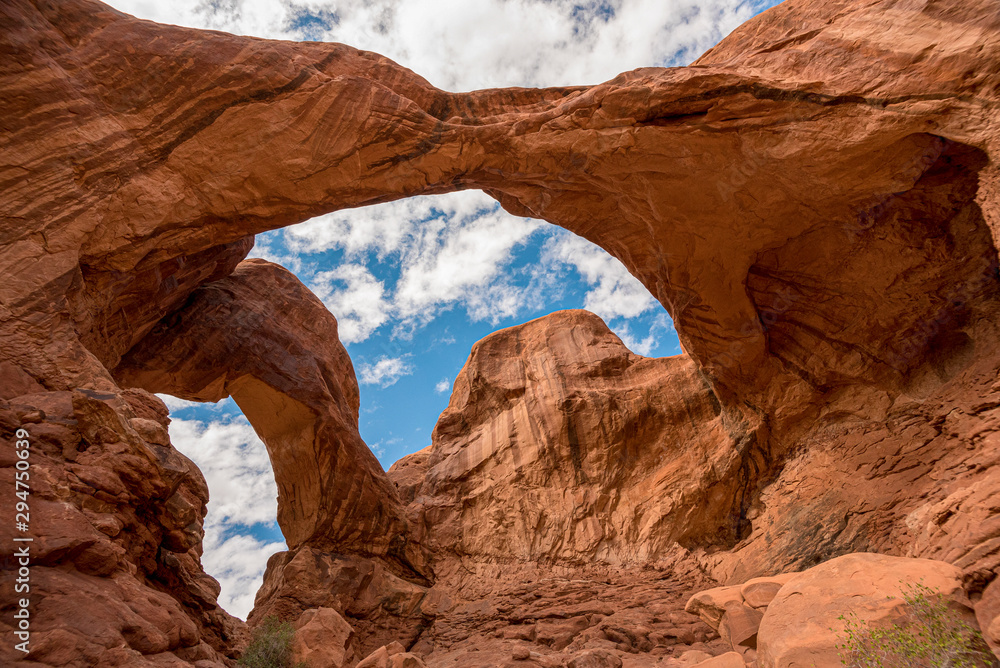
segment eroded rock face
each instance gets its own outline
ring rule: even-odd
[[[282,490],[281,524],[294,550],[281,559],[348,553],[421,588],[431,584],[424,546],[438,551],[433,570],[447,581],[469,564],[478,569],[457,590],[461,611],[427,634],[443,647],[482,644],[468,621],[496,618],[490,607],[462,609],[476,591],[519,601],[501,575],[512,560],[543,572],[597,559],[612,564],[651,561],[733,582],[861,549],[939,557],[984,575],[997,569],[996,495],[997,337],[1000,55],[1000,19],[991,0],[927,3],[791,0],[749,22],[689,68],[637,70],[595,87],[445,93],[389,60],[340,45],[257,40],[141,22],[89,0],[0,4],[0,181],[5,185],[0,210],[0,392],[5,443],[26,423],[39,431],[37,511],[52,541],[37,566],[52,610],[39,605],[35,661],[55,665],[232,660],[242,627],[219,610],[197,559],[205,486],[164,440],[162,406],[133,392],[169,387],[192,399],[234,395],[269,446]],[[503,361],[474,360],[453,401],[424,460],[411,460],[398,496],[356,436],[351,371],[340,351],[303,323],[248,325],[275,305],[246,285],[224,296],[216,287],[252,271],[281,273],[251,262],[229,279],[256,234],[343,207],[462,188],[483,188],[513,213],[540,217],[593,240],[622,261],[672,313],[687,355],[671,360],[641,360],[604,342],[594,323],[573,322],[589,339],[525,338],[534,360],[491,339]],[[527,496],[554,509],[550,524],[529,526],[512,508],[515,472],[526,472]],[[59,616],[86,591],[96,626],[64,628]],[[585,633],[579,620],[546,631],[550,649]],[[206,336],[202,369],[184,367],[195,331]],[[560,382],[540,358],[574,359],[583,361]],[[597,662],[589,637],[559,661]],[[622,447],[664,477],[621,463]],[[437,584],[424,595],[438,612],[449,594]],[[308,383],[293,392],[288,373],[300,361]],[[506,536],[517,550],[500,558],[497,539],[481,527]],[[605,642],[626,646],[627,634],[604,628]],[[221,355],[233,343],[262,357]],[[649,460],[654,450],[695,466]],[[531,425],[552,454],[525,438]],[[468,510],[445,493],[468,494]]]
[[[750,459],[755,435],[746,425],[723,417],[718,400],[689,357],[648,359],[632,354],[596,315],[585,311],[563,311],[491,335],[477,343],[455,383],[450,403],[435,427],[430,448],[400,460],[388,473],[411,502],[407,510],[415,535],[435,556],[438,578],[462,560],[492,564],[631,565],[654,563],[678,544],[703,542],[709,533],[719,543],[739,537],[746,468],[759,465]],[[421,484],[412,484],[416,469],[424,471]]]
[[[197,401],[216,401],[231,395],[268,447],[278,489],[278,522],[291,549],[308,542],[315,547],[387,557],[409,565],[405,549],[406,524],[393,487],[358,432],[358,387],[352,363],[338,336],[336,320],[317,297],[285,268],[260,259],[244,260],[229,277],[202,286],[189,297],[183,308],[158,324],[114,369],[118,382]]]
[[[997,468],[1000,388],[996,381],[1000,367],[994,346],[985,341],[977,348],[982,356],[922,400],[901,397],[890,409],[886,420],[857,420],[831,415],[799,442],[799,449],[786,463],[774,482],[765,488],[748,513],[753,527],[747,539],[731,553],[706,556],[713,574],[721,581],[740,582],[755,575],[807,568],[837,555],[857,551],[877,551],[896,555],[944,560],[968,572],[996,570],[995,547],[1000,539],[996,532],[992,505],[1000,487]]]
[[[262,586],[257,593],[254,609],[248,620],[253,625],[273,615],[281,619],[297,620],[314,608],[327,608],[343,616],[355,631],[351,649],[356,658],[362,658],[384,644],[400,642],[409,647],[415,644],[432,618],[427,587],[399,577],[381,559],[325,552],[307,545],[291,551],[277,553],[269,559]]]
[[[328,668],[341,668],[352,663],[353,653],[352,641],[354,633],[352,628],[335,610],[328,608],[314,608],[306,611],[295,621],[295,634],[293,644],[293,661],[297,663],[301,662],[308,666],[324,666]]]
[[[158,398],[138,389],[111,395],[87,390],[43,392],[0,401],[0,432],[13,443],[18,428],[27,431],[29,444],[30,531],[18,532],[11,521],[0,530],[4,545],[30,548],[29,590],[21,593],[30,600],[31,652],[26,657],[8,642],[0,650],[0,663],[19,666],[22,658],[43,665],[75,666],[110,665],[148,666],[203,661],[205,666],[223,666],[246,637],[245,625],[218,608],[219,584],[201,570],[200,557],[208,489],[198,468],[170,445],[167,435],[167,409]],[[0,584],[5,592],[0,627],[7,638],[13,638],[14,589],[18,562],[6,551]],[[4,447],[0,479],[11,499],[15,485],[15,449]],[[13,537],[34,537],[32,543],[13,543]]]

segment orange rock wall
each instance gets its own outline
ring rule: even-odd
[[[65,526],[66,541],[36,564],[54,609],[38,613],[36,662],[70,666],[77,655],[103,665],[233,660],[244,629],[215,606],[212,584],[200,570],[198,535],[206,498],[198,471],[176,459],[162,436],[163,406],[142,390],[171,388],[194,399],[234,395],[270,448],[283,494],[281,527],[300,552],[342,550],[421,583],[462,563],[498,564],[498,534],[525,564],[656,560],[697,561],[718,579],[742,578],[860,549],[935,556],[989,573],[996,568],[995,490],[996,374],[1000,17],[992,0],[936,2],[790,0],[748,22],[689,68],[642,68],[593,87],[446,93],[384,57],[333,44],[275,42],[140,22],[92,0],[14,1],[0,4],[0,221],[0,435],[7,443],[24,423],[38,432],[38,526]],[[264,273],[306,312],[319,306],[282,271],[253,262],[240,265],[254,234],[345,207],[465,188],[483,188],[514,214],[540,217],[588,238],[621,260],[670,311],[687,354],[672,360],[639,360],[585,315],[569,323],[584,339],[546,331],[559,317],[489,338],[475,350],[428,452],[400,468],[400,499],[357,437],[351,368],[341,348],[304,328],[305,319],[255,329],[247,324],[276,306],[240,278]],[[89,627],[63,627],[60,613],[85,591],[96,620]],[[523,497],[553,509],[541,525],[511,510]],[[194,332],[207,341],[201,370],[184,366]],[[301,362],[310,381],[293,393],[288,369]],[[282,361],[272,351],[300,343],[302,352]],[[242,345],[248,356],[225,357],[226,345]],[[289,462],[288,452],[322,467]]]

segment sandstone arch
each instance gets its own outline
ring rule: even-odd
[[[286,269],[262,260],[245,260],[226,278],[202,286],[191,295],[183,307],[155,327],[114,369],[119,383],[197,401],[217,401],[231,395],[268,447],[278,489],[278,522],[291,550],[307,542],[320,549],[383,556],[414,576],[421,565],[420,552],[407,553],[406,528],[395,490],[358,433],[359,390],[350,358],[337,336],[337,322],[322,303]]]
[[[312,402],[350,393],[317,361],[307,398],[285,380],[268,381],[269,360],[212,361],[207,376],[180,363],[174,379],[162,368],[166,322],[213,316],[197,309],[231,275],[250,247],[252,235],[328,211],[423,193],[481,187],[512,213],[540,217],[592,240],[620,259],[671,312],[694,369],[707,380],[726,417],[757,436],[757,467],[740,471],[750,499],[735,550],[705,557],[719,578],[777,563],[802,564],[856,547],[937,556],[969,568],[997,568],[993,510],[999,487],[987,456],[994,451],[997,358],[998,110],[1000,92],[1000,18],[989,0],[924,3],[791,0],[749,22],[689,68],[636,70],[594,87],[446,93],[380,56],[341,46],[256,40],[140,22],[91,0],[0,3],[1,182],[0,385],[5,439],[25,419],[38,426],[42,467],[57,481],[45,498],[82,540],[48,551],[42,587],[61,592],[73,578],[116,601],[140,599],[148,589],[181,592],[163,604],[195,625],[183,637],[154,632],[151,611],[126,629],[117,622],[70,635],[97,662],[155,653],[200,659],[231,651],[237,627],[216,608],[189,538],[198,534],[202,491],[162,442],[162,416],[148,394],[122,391],[113,374],[194,397],[234,393],[266,432],[269,401],[297,407],[269,439],[327,428]],[[346,542],[352,530],[317,508],[301,508],[301,518],[285,522],[295,539]],[[397,521],[398,509],[388,493],[373,521],[357,518],[364,537]],[[372,545],[402,569],[417,568],[417,557],[374,536]],[[331,452],[349,453],[365,471],[362,447],[346,436]],[[92,573],[96,555],[114,555],[112,574]],[[795,513],[781,513],[781,498],[795,498]],[[187,504],[167,504],[183,486]],[[125,534],[108,516],[129,518]],[[334,478],[303,481],[322,489]]]
[[[17,163],[37,175],[30,185],[15,180],[4,211],[26,222],[7,238],[13,257],[35,254],[40,233],[50,249],[43,267],[11,262],[12,278],[3,296],[14,316],[41,312],[82,335],[84,352],[110,368],[157,320],[179,304],[210,266],[234,254],[226,244],[330,210],[409,195],[481,187],[517,213],[541,217],[587,237],[618,257],[672,313],[686,349],[712,379],[725,403],[739,410],[745,400],[769,413],[769,391],[808,397],[816,388],[782,368],[742,287],[757,256],[813,229],[843,228],[917,182],[936,161],[943,137],[993,151],[992,91],[997,26],[984,7],[975,46],[956,42],[936,56],[943,66],[978,77],[977,94],[966,94],[954,78],[937,76],[924,59],[895,52],[864,28],[879,7],[850,8],[837,18],[838,34],[802,33],[811,59],[752,47],[777,39],[788,11],[815,21],[823,12],[803,1],[757,19],[690,68],[638,70],[591,88],[446,94],[386,59],[338,45],[267,42],[138,22],[87,0],[38,6],[15,3],[4,9],[19,49],[41,78],[22,87],[11,70],[5,83],[28,110],[55,96],[76,100],[73,125],[65,125],[66,111],[14,115],[7,151],[35,136],[65,137],[65,141],[40,142]],[[848,59],[857,42],[872,45],[866,70],[884,73],[862,96],[854,93],[863,75],[848,68],[831,77],[816,69],[816,58]],[[46,377],[103,377],[100,366],[51,350],[49,364],[63,366]],[[114,276],[160,274],[183,257],[184,268],[171,271],[177,279],[132,292]],[[972,198],[982,205],[996,180],[992,169],[982,175],[986,190]],[[894,14],[902,25],[917,25],[924,15],[915,11]],[[52,333],[15,329],[9,335],[43,341]],[[884,348],[883,332],[869,332],[871,347]],[[149,292],[157,290],[159,312],[148,313]],[[735,56],[733,43],[745,47],[745,64]],[[180,279],[188,272],[202,273],[191,283]],[[67,294],[65,302],[40,297]]]

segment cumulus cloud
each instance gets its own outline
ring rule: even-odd
[[[182,399],[165,394],[156,394],[165,404],[171,413],[195,407],[203,406],[204,404],[200,402],[190,401]]]
[[[286,548],[285,543],[262,541],[251,535],[237,534],[226,537],[225,526],[216,524],[207,527],[203,545],[205,550],[202,560],[204,569],[219,581],[221,588],[219,599],[220,606],[231,614],[245,620],[253,608],[255,596],[262,583],[267,560],[271,555]]]
[[[112,0],[111,4],[127,12],[158,21],[269,38],[335,41],[383,54],[427,78],[431,83],[449,90],[465,90],[501,86],[550,86],[597,83],[632,68],[688,63],[753,14],[755,8],[775,3],[761,0],[407,0],[313,0],[306,2],[283,0],[227,0],[219,3],[200,0],[177,0],[167,3],[150,0]]]
[[[659,343],[661,335],[672,331],[673,325],[666,313],[661,313],[656,316],[646,331],[644,338],[641,333],[634,334],[630,323],[623,323],[612,328],[628,349],[636,353],[645,356],[649,356]]]
[[[277,512],[277,490],[266,448],[244,417],[240,417],[226,421],[203,422],[196,420],[173,419],[169,427],[171,439],[176,448],[194,461],[203,472],[212,494],[207,521],[250,526],[254,524],[274,522]]]
[[[514,248],[522,243],[542,226],[541,222],[507,215],[495,205],[462,219],[442,218],[426,221],[422,234],[404,258],[394,297],[400,318],[405,321],[426,321],[447,304],[458,302],[464,305],[473,319],[496,321],[515,314],[526,297],[502,276],[502,270],[509,262]]]
[[[282,231],[275,230],[256,235],[255,244],[248,255],[247,258],[260,258],[281,265],[294,272],[301,272],[304,268],[302,260],[298,254],[288,251],[284,244]]]
[[[357,264],[343,264],[329,271],[317,273],[309,286],[337,318],[340,340],[345,343],[353,343],[365,340],[379,327],[389,319],[391,313],[395,310],[385,298],[384,284],[375,277],[365,266]]]
[[[438,393],[444,393],[451,389],[452,385],[451,381],[447,377],[438,382],[435,386],[435,391]]]
[[[659,305],[642,283],[628,272],[622,263],[599,247],[580,237],[568,233],[564,233],[550,238],[543,251],[543,262],[573,266],[591,287],[585,297],[584,307],[602,317],[606,322],[618,318],[634,318]]]
[[[396,383],[401,377],[412,374],[415,368],[403,358],[392,358],[383,356],[373,364],[362,364],[360,368],[360,383],[368,385],[377,385],[384,388]]]
[[[206,517],[203,564],[205,570],[219,581],[222,589],[219,599],[220,605],[229,612],[244,619],[252,608],[254,597],[262,582],[267,559],[271,554],[286,548],[282,542],[262,541],[249,534],[252,529],[263,527],[274,530],[277,513],[277,490],[266,448],[244,417],[240,416],[231,419],[207,422],[173,418],[169,427],[171,439],[176,448],[195,462],[205,476],[211,494]]]
[[[341,323],[341,339],[347,343],[363,342],[391,318],[395,324],[393,334],[404,338],[442,313],[457,306],[465,309],[472,320],[495,323],[515,315],[537,298],[537,292],[515,284],[507,270],[514,254],[545,223],[506,215],[495,201],[477,190],[438,196],[427,196],[358,209],[341,211],[304,222],[285,231],[285,243],[291,252],[311,256],[332,251],[342,252],[347,263],[331,271],[320,272],[307,282]],[[373,257],[398,271],[398,278],[389,289],[368,268]]]
[[[496,202],[479,191],[464,191],[435,196],[420,196],[367,207],[342,210],[321,216],[288,228],[284,231],[286,244],[290,251],[301,253],[315,253],[341,248],[352,258],[373,250],[381,259],[388,254],[398,252],[415,241],[419,241],[425,221],[441,218],[460,221],[471,217],[479,212],[495,209]]]
[[[632,335],[629,328],[627,326],[620,329],[617,333],[626,347],[633,352],[645,356],[649,356],[657,341],[653,334],[649,334],[645,338],[639,339]]]

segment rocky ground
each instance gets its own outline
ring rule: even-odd
[[[170,445],[159,391],[198,401],[233,397],[269,448],[279,492],[279,523],[290,549],[272,558],[249,627],[274,614],[298,625],[300,650],[327,651],[326,666],[564,665],[574,668],[635,665],[783,666],[833,665],[829,617],[850,604],[879,619],[897,572],[934,579],[955,610],[998,639],[1000,336],[1000,167],[1000,17],[992,0],[788,0],[738,29],[688,68],[642,68],[593,87],[446,93],[386,58],[342,45],[258,40],[137,21],[93,0],[0,2],[0,183],[0,439],[0,493],[11,508],[24,432],[31,447],[31,653],[0,646],[0,661],[11,666],[234,666],[250,629],[217,607],[218,586],[200,567],[207,488],[199,471]],[[493,334],[474,347],[428,448],[383,472],[358,434],[357,380],[331,314],[287,269],[247,257],[254,235],[340,208],[465,188],[482,188],[512,213],[545,219],[598,243],[627,267],[671,313],[685,353],[658,361],[631,354],[592,313],[565,312]],[[15,631],[16,527],[0,524],[0,632]],[[766,606],[744,589],[715,591],[722,604],[689,603],[697,593],[791,573]]]

